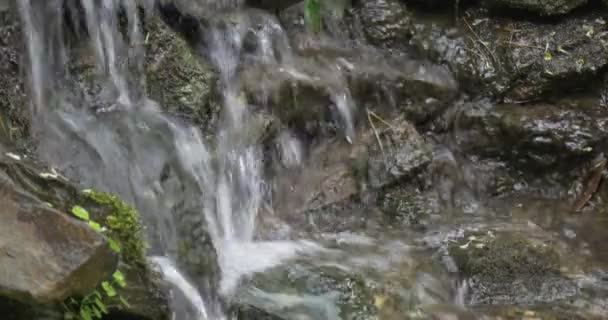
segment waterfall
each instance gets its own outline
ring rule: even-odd
[[[223,15],[218,16],[203,39],[210,47],[207,55],[220,73],[224,107],[223,119],[216,135],[215,150],[211,153],[196,129],[164,115],[159,105],[147,97],[141,82],[144,52],[139,8],[134,1],[81,0],[68,4],[62,0],[37,1],[19,0],[19,10],[24,24],[29,53],[33,130],[39,141],[38,149],[41,157],[81,184],[116,193],[138,209],[146,226],[152,255],[165,258],[154,258],[168,280],[183,292],[188,303],[194,304],[198,312],[194,319],[222,319],[220,296],[230,294],[241,276],[266,269],[292,257],[302,250],[317,250],[316,246],[307,242],[278,241],[274,242],[258,242],[254,240],[257,216],[264,202],[270,197],[263,171],[263,158],[261,146],[247,140],[246,125],[253,116],[251,108],[242,97],[237,72],[242,56],[243,39],[254,24],[246,14],[235,15],[239,19],[237,24],[222,24]],[[63,10],[77,11],[76,6],[85,12],[72,12],[72,16],[84,16],[84,26],[71,26],[86,29],[88,44],[94,53],[96,72],[101,89],[95,100],[78,91],[68,67],[72,50],[67,43]],[[257,32],[258,49],[254,57],[258,62],[296,70],[290,59],[291,51],[287,37],[276,19],[266,14],[263,28]],[[203,266],[208,272],[201,278],[193,277],[185,270],[181,270],[179,247],[184,238],[194,241],[194,246],[211,255],[205,233],[209,234],[218,258],[219,272],[213,265]],[[288,134],[278,141],[283,160],[291,166],[297,166],[301,160],[300,144],[295,137]],[[335,91],[334,99],[344,122],[348,138],[354,135],[347,89]],[[118,17],[119,11],[127,18],[127,32],[122,32]],[[239,1],[227,1],[220,9],[239,7]],[[276,57],[273,45],[279,43],[282,59]],[[211,0],[193,3],[210,9]],[[145,1],[143,8],[152,9],[151,1]],[[199,227],[203,232],[185,232]]]

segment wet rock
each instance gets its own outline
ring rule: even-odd
[[[170,30],[160,20],[154,19],[148,24],[149,37],[146,52],[146,69],[148,92],[151,98],[158,102],[170,114],[186,119],[199,126],[208,134],[214,131],[215,125],[219,116],[221,101],[217,88],[217,76],[214,70],[202,61],[182,38]]]
[[[120,256],[119,268],[125,275],[128,286],[120,290],[120,295],[130,302],[129,309],[118,301],[107,301],[112,312],[116,312],[139,319],[154,320],[166,320],[168,304],[164,285],[160,283],[154,271],[149,269],[145,257],[146,244],[141,233],[142,229],[136,212],[118,198],[112,195],[93,191],[81,192],[56,171],[37,161],[26,154],[16,153],[0,144],[0,174],[14,184],[15,190],[22,190],[24,194],[33,196],[47,210],[69,212],[74,205],[79,205],[87,209],[92,220],[98,222],[107,228],[106,234],[119,243],[122,249]],[[56,309],[51,306],[34,303],[36,301],[27,300],[28,306],[36,315],[49,313]],[[88,282],[96,279],[82,279],[81,285],[94,290],[96,283]],[[27,308],[9,301],[8,308]],[[47,224],[47,228],[53,228],[53,223],[45,218],[40,220]],[[109,272],[116,270],[116,258],[110,253],[114,260]],[[38,316],[25,316],[14,319],[38,319]],[[62,230],[61,233],[65,237],[74,236],[80,233],[66,234]],[[87,294],[91,291],[74,293],[76,298],[81,294]],[[92,246],[96,244],[92,239],[87,245]],[[49,315],[41,318],[55,319]],[[103,263],[97,263],[99,268],[103,267]],[[46,260],[45,267],[48,261],[63,256]],[[61,311],[58,318],[64,317]],[[84,224],[83,228],[91,229]]]
[[[407,318],[435,319],[432,315],[458,312],[456,307],[451,308],[445,306],[450,300],[451,288],[445,272],[439,265],[412,252],[409,246],[398,240],[385,240],[373,239],[358,233],[344,232],[324,234],[319,240],[326,249],[322,249],[317,253],[304,254],[302,258],[289,261],[282,265],[274,267],[252,276],[251,280],[244,283],[234,302],[235,309],[240,311],[242,319],[401,319]],[[253,317],[249,318],[244,316],[267,316],[259,318]]]
[[[513,160],[521,165],[543,170],[560,168],[571,168],[578,160],[591,158],[593,153],[606,139],[604,124],[608,117],[604,110],[593,103],[577,100],[576,102],[561,101],[553,105],[549,104],[527,105],[492,105],[489,101],[466,104],[455,118],[453,123],[456,141],[464,150],[486,156],[499,156],[505,159]]]
[[[236,305],[242,319],[297,319],[301,317],[306,317],[312,319],[336,319],[341,317],[351,319],[367,319],[377,313],[377,308],[373,305],[374,297],[371,290],[360,276],[351,274],[335,267],[317,267],[304,263],[286,267],[279,267],[269,272],[262,273],[255,276],[249,289],[242,290],[237,299]],[[252,310],[256,313],[262,311],[269,317],[251,317]]]
[[[472,10],[464,17],[459,32],[434,24],[416,23],[416,33],[410,42],[419,54],[434,62],[447,65],[468,91],[475,95],[489,94],[503,98],[508,101],[521,102],[533,101],[552,94],[559,95],[587,88],[608,64],[605,58],[608,52],[605,36],[608,26],[598,13],[593,12],[583,15],[568,17],[556,23],[523,21],[506,18],[496,19],[488,16],[486,12]]]
[[[471,41],[477,43],[476,52],[482,56],[490,57],[492,67],[499,72],[508,74],[509,80],[504,96],[507,100],[520,101],[533,100],[548,94],[561,94],[585,88],[608,64],[606,57],[608,53],[605,36],[608,26],[599,15],[593,13],[588,15],[570,17],[556,24],[543,24],[524,21],[494,20],[470,21],[471,27],[480,39]],[[480,40],[485,42],[485,45],[479,44]]]
[[[3,141],[16,140],[20,141],[26,138],[29,130],[28,109],[26,96],[24,79],[21,68],[23,56],[25,49],[22,37],[20,22],[17,11],[13,2],[6,2],[4,10],[0,10],[0,114],[2,119],[0,119],[0,136]]]
[[[375,190],[416,179],[417,175],[425,170],[432,160],[432,151],[411,123],[401,118],[383,123],[372,117],[376,127],[376,132],[382,144],[382,152],[375,134],[371,127],[360,133],[352,145],[342,139],[322,143],[312,147],[307,153],[307,158],[298,170],[287,173],[277,183],[275,199],[277,211],[293,212],[295,210],[300,212],[329,209],[334,203],[338,206],[331,210],[340,212],[341,205],[351,200],[365,190]],[[365,204],[357,204],[353,201],[354,206],[365,208]]]
[[[432,151],[411,123],[399,119],[391,122],[391,127],[385,128],[378,133],[378,141],[371,140],[368,145],[369,158],[368,165],[368,175],[369,183],[372,188],[378,188],[387,186],[400,181],[405,178],[413,176],[428,166],[432,159]]]
[[[542,16],[561,15],[565,14],[576,8],[586,4],[588,0],[485,0],[485,5],[492,8],[500,8],[521,9],[537,13]]]
[[[371,44],[380,47],[397,48],[404,45],[411,35],[411,14],[406,8],[403,2],[396,0],[374,0],[372,1],[362,1],[355,9],[355,13],[360,24],[366,39]]]
[[[101,281],[107,279],[116,268],[117,258],[107,244],[103,236],[97,233],[85,223],[56,210],[26,192],[18,190],[7,174],[3,172],[1,178],[2,196],[0,200],[4,209],[1,234],[4,253],[0,259],[0,266],[2,277],[0,281],[0,294],[13,299],[41,303],[60,302],[71,296],[82,296],[92,292]]]
[[[471,294],[469,298],[471,304],[494,304],[503,305],[524,303],[531,304],[564,301],[580,294],[576,284],[562,276],[560,270],[560,256],[553,249],[543,242],[523,237],[517,234],[495,234],[489,231],[488,234],[471,234],[467,238],[452,245],[449,250],[463,276],[467,277]]]
[[[425,60],[409,60],[400,63],[398,57],[375,56],[347,60],[349,84],[354,96],[363,104],[375,110],[391,110],[386,106],[391,106],[403,113],[405,118],[418,124],[429,120],[441,113],[458,94],[458,85],[452,74],[448,69]]]
[[[415,32],[410,41],[411,46],[416,54],[437,64],[447,66],[459,83],[463,90],[474,95],[488,94],[493,95],[498,95],[504,92],[509,80],[508,74],[499,72],[493,65],[492,57],[481,48],[477,48],[474,52],[470,47],[476,45],[470,43],[469,39],[455,29],[436,23],[414,23]],[[474,54],[481,50],[481,54]]]
[[[435,206],[433,206],[433,199],[432,195],[428,194],[417,188],[395,187],[387,190],[380,195],[380,199],[378,199],[379,205],[383,212],[394,225],[401,225],[416,229],[424,229],[430,222],[430,215],[435,213]]]
[[[128,285],[120,289],[120,296],[128,302],[130,306],[126,307],[117,297],[107,302],[107,306],[116,313],[140,320],[167,320],[170,312],[166,293],[169,289],[167,284],[163,280],[160,274],[155,270],[150,269],[145,272],[138,268],[126,264],[122,264],[118,267],[125,276],[125,280]]]

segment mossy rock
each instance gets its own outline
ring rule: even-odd
[[[470,304],[475,305],[493,304],[504,305],[512,305],[546,303],[565,301],[578,294],[578,289],[575,283],[560,274],[560,258],[557,252],[545,242],[529,239],[522,234],[514,233],[501,233],[494,235],[491,231],[486,234],[473,234],[449,247],[449,251],[460,271],[462,276],[467,278],[471,291]]]
[[[146,59],[147,91],[151,98],[159,103],[168,113],[188,120],[201,127],[205,133],[214,132],[214,125],[219,116],[220,106],[220,95],[217,90],[217,74],[211,67],[204,62],[180,35],[172,31],[161,21],[153,18],[147,26],[147,54]]]
[[[467,276],[477,276],[497,282],[508,283],[520,277],[528,277],[532,278],[541,275],[559,275],[559,257],[556,252],[542,244],[534,244],[522,238],[510,235],[499,235],[495,237],[487,236],[479,236],[471,235],[466,243],[459,246],[452,247],[450,251],[453,255],[463,274]]]

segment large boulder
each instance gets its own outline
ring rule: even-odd
[[[53,208],[48,204],[20,189],[12,182],[9,174],[1,172],[0,179],[2,211],[0,233],[4,253],[0,258],[0,294],[7,297],[28,302],[45,303],[60,302],[71,296],[84,296],[91,292],[116,269],[117,257],[110,248],[102,235],[96,232],[85,223]]]
[[[585,5],[588,0],[485,0],[486,5],[492,8],[501,8],[520,9],[534,12],[542,16],[562,15],[567,13],[578,7]]]

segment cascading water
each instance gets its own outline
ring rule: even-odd
[[[138,8],[134,1],[84,0],[79,2],[18,0],[28,38],[34,126],[41,157],[84,185],[114,192],[135,205],[148,227],[152,254],[169,282],[180,288],[188,303],[195,304],[193,312],[177,310],[177,319],[219,319],[223,317],[218,292],[229,294],[242,275],[263,270],[293,256],[300,250],[317,248],[306,242],[254,242],[256,215],[269,196],[263,174],[263,161],[260,146],[247,140],[246,124],[251,120],[250,108],[240,95],[241,89],[235,76],[242,58],[243,39],[251,28],[246,15],[236,15],[243,20],[231,27],[219,16],[205,36],[210,48],[208,54],[220,73],[225,108],[223,122],[218,131],[215,150],[211,154],[196,130],[163,115],[157,105],[147,97],[139,84],[144,51]],[[88,44],[93,49],[100,85],[97,94],[90,95],[75,88],[68,67],[71,49],[67,44],[63,13],[67,10],[83,9]],[[279,24],[268,16],[262,31],[258,32],[259,49],[254,58],[260,63],[288,66],[289,54],[288,41]],[[177,250],[185,238],[202,252],[209,252],[211,240],[218,257],[219,271],[213,264],[201,266],[204,276],[181,275],[177,267],[182,264]],[[301,158],[297,141],[292,137],[280,138],[283,157],[291,165],[297,165]],[[335,99],[350,137],[354,133],[345,89],[338,92]],[[123,39],[119,17],[119,11],[127,18],[127,32]],[[280,63],[274,56],[273,45],[282,42]],[[210,240],[201,232],[188,229],[193,225],[210,234]],[[206,8],[217,7],[215,2],[196,3]],[[222,8],[238,6],[238,2],[223,3]],[[200,291],[203,297],[194,295],[193,285]],[[174,301],[175,308],[183,308],[183,302]],[[185,278],[192,278],[194,284],[189,284]],[[144,7],[153,7],[148,1]]]

